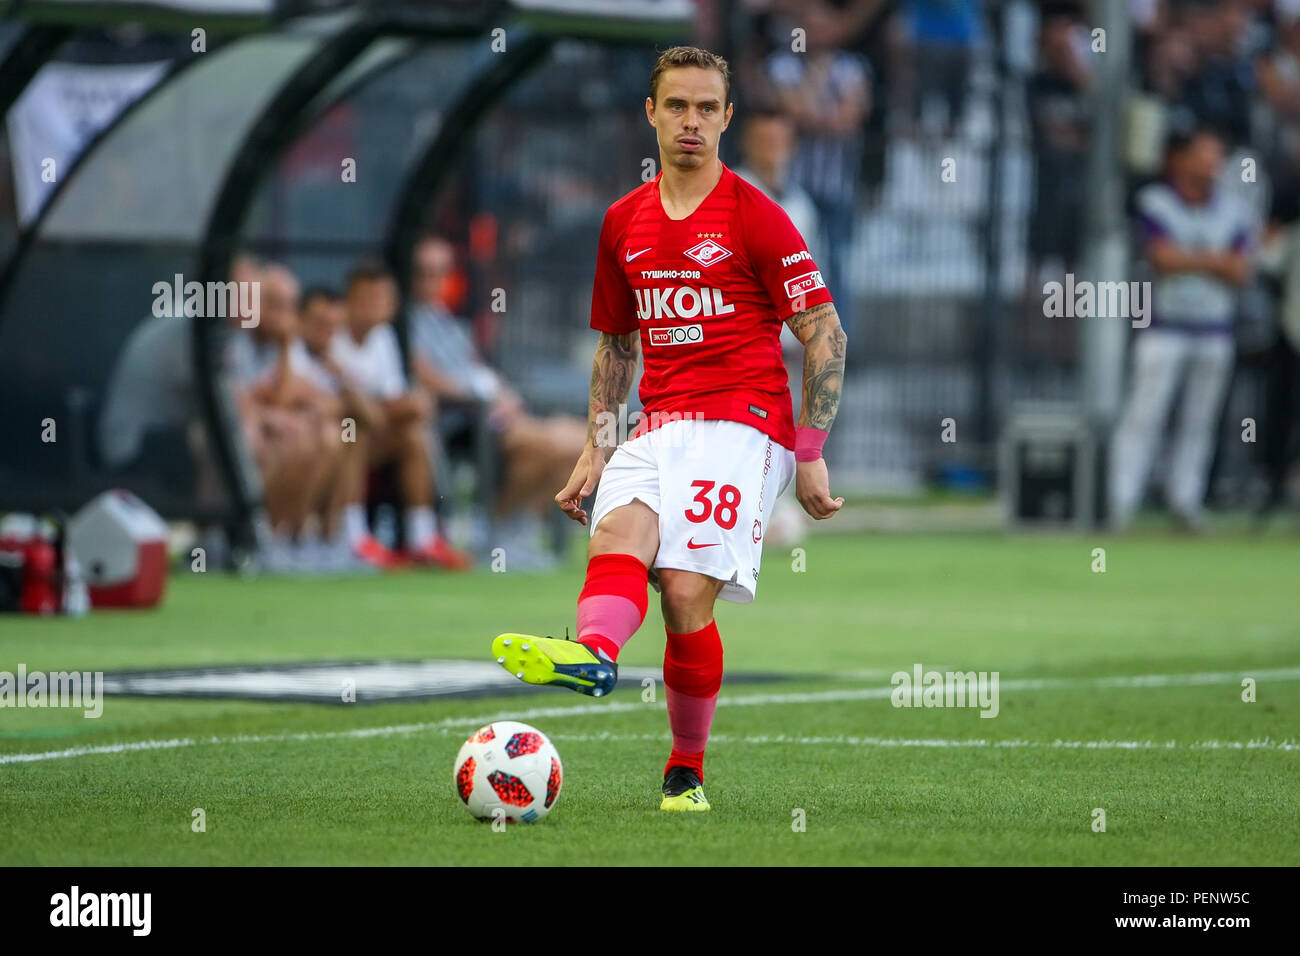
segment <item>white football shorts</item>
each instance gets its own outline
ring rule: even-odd
[[[639,499],[659,516],[660,543],[650,581],[658,587],[654,569],[667,568],[697,572],[725,582],[719,597],[737,604],[753,601],[761,563],[762,539],[777,499],[795,474],[794,453],[752,426],[735,421],[685,419],[666,423],[620,445],[612,455],[601,476],[589,526],[591,535],[610,511]]]

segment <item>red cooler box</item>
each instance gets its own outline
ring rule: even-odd
[[[156,605],[162,597],[167,569],[167,528],[160,516],[136,496],[125,490],[112,490],[99,495],[77,513],[69,523],[67,543],[79,561],[87,582],[92,607],[146,607]]]

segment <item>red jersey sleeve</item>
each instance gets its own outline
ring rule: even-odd
[[[766,290],[779,319],[783,322],[792,315],[832,299],[821,272],[809,252],[805,241],[782,208],[756,190],[745,211],[745,228],[747,255],[760,281]]]
[[[599,238],[591,307],[590,328],[613,334],[625,334],[638,331],[639,325],[634,294],[618,261],[617,236],[611,209],[606,212]]]

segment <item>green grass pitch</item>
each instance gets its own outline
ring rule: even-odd
[[[1126,537],[955,535],[822,535],[805,541],[802,572],[788,551],[767,550],[757,604],[720,607],[719,620],[729,670],[792,675],[788,682],[724,685],[707,766],[708,814],[660,814],[657,793],[669,741],[664,706],[623,687],[604,702],[549,688],[510,698],[340,706],[201,700],[108,699],[100,720],[66,710],[0,709],[0,863],[81,865],[468,864],[901,864],[1242,865],[1300,863],[1300,555],[1293,541],[1230,534],[1202,541],[1143,535]],[[106,670],[267,661],[428,657],[481,658],[500,630],[562,634],[582,579],[578,555],[559,574],[405,574],[343,580],[249,580],[215,574],[176,576],[160,611],[95,614],[83,620],[0,618],[0,670]],[[470,819],[454,794],[450,770],[457,748],[478,723],[496,717],[525,719],[552,736],[565,762],[564,792],[546,821],[499,831]],[[927,669],[1000,672],[1000,713],[990,720],[971,709],[893,708],[887,695],[890,674],[919,664]],[[662,662],[663,622],[655,602],[622,660],[651,667]],[[1256,702],[1241,700],[1246,676],[1256,676]],[[206,833],[190,829],[193,809],[205,810]],[[1092,571],[1095,547],[1105,547],[1106,572]],[[1095,809],[1105,810],[1106,832],[1093,832]],[[15,762],[16,754],[55,755]]]

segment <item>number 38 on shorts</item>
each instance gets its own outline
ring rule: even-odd
[[[723,484],[717,491],[716,505],[710,495],[717,482],[703,479],[698,479],[691,482],[691,487],[698,490],[693,499],[694,506],[684,512],[688,521],[698,524],[708,522],[711,518],[722,530],[730,530],[735,527],[739,514],[738,509],[741,499],[741,491],[733,484]]]
[[[762,529],[767,526],[774,504],[795,473],[794,453],[754,427],[735,421],[689,419],[670,422],[622,444],[610,459],[601,476],[589,526],[593,534],[606,513],[638,499],[659,515],[660,546],[653,567],[681,569],[705,574],[725,582],[719,597],[738,603],[752,602],[761,565]]]

